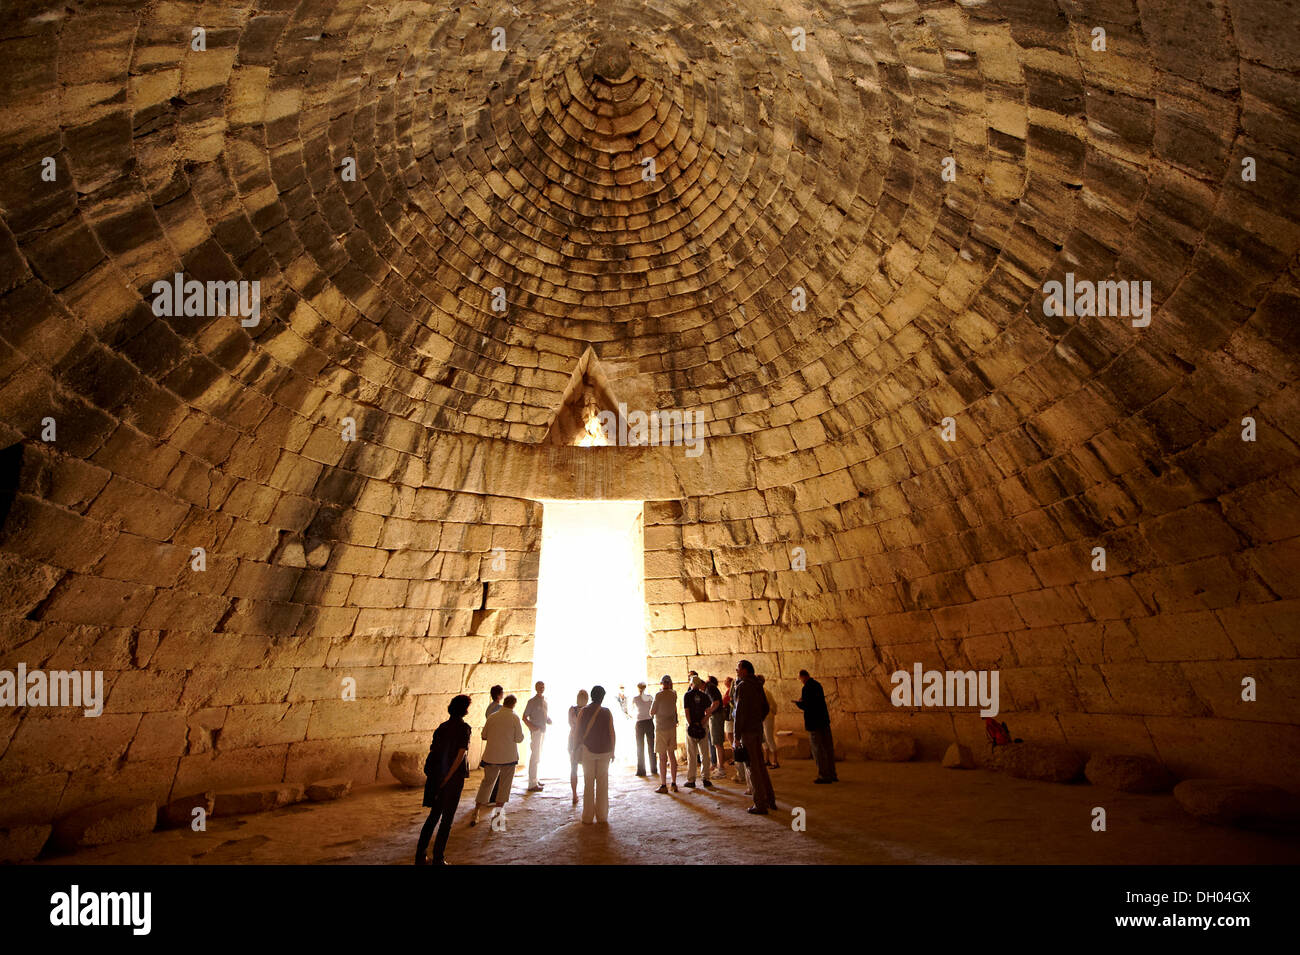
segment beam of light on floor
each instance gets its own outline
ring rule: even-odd
[[[568,777],[568,708],[574,704],[578,690],[602,684],[608,693],[604,704],[616,715],[617,749],[621,758],[634,757],[633,723],[625,718],[616,698],[622,685],[629,699],[636,694],[636,682],[646,679],[648,625],[644,591],[643,503],[638,501],[567,501],[543,500],[542,538],[532,682],[544,681],[552,724],[543,747],[543,775]]]

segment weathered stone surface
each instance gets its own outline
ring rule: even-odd
[[[1092,784],[1126,792],[1149,793],[1168,791],[1174,785],[1174,778],[1159,761],[1147,756],[1114,754],[1092,754],[1085,767],[1085,775]]]
[[[1182,781],[1174,787],[1173,794],[1185,811],[1203,822],[1247,828],[1293,828],[1300,824],[1300,797],[1277,787],[1218,779],[1192,779]]]
[[[192,826],[195,818],[194,812],[196,808],[202,809],[207,816],[213,815],[215,800],[215,793],[210,791],[172,800],[159,810],[159,827],[164,828],[176,828]]]
[[[402,785],[410,787],[421,787],[425,785],[426,777],[423,768],[426,754],[408,751],[398,751],[393,753],[388,762],[388,770]]]
[[[917,754],[917,740],[913,737],[898,733],[872,731],[863,735],[861,743],[864,757],[869,760],[901,762],[911,761]]]
[[[69,850],[135,839],[156,828],[158,807],[152,802],[122,798],[115,798],[86,806],[58,820],[54,827],[53,839],[59,847]]]
[[[28,862],[36,858],[49,839],[53,827],[48,824],[13,824],[0,828],[0,863],[19,863]]]
[[[1020,778],[1059,783],[1067,783],[1078,779],[1084,769],[1085,758],[1071,748],[1057,744],[1029,741],[996,746],[988,758],[988,768]]]
[[[775,693],[778,729],[801,734],[799,670],[821,682],[847,752],[865,731],[905,732],[934,757],[954,739],[984,754],[971,700],[894,707],[890,677],[901,668],[998,672],[1012,732],[1092,752],[1154,752],[1180,775],[1226,775],[1300,789],[1300,725],[1294,720],[1300,571],[1295,170],[1300,51],[1285,28],[1293,0],[1174,2],[747,3],[744,17],[715,0],[659,0],[652,6],[539,0],[522,19],[502,0],[421,6],[333,0],[218,18],[202,56],[178,41],[176,5],[133,3],[131,16],[16,14],[0,165],[0,629],[26,660],[104,672],[109,712],[76,728],[41,711],[0,713],[10,804],[53,817],[67,782],[74,806],[103,772],[109,793],[147,797],[232,789],[272,778],[382,780],[394,749],[422,749],[452,694],[500,685],[523,698],[533,675],[543,499],[641,501],[650,672],[728,674],[749,658]],[[252,325],[212,301],[169,315],[153,286],[178,275],[195,282],[259,282],[262,312]],[[621,407],[652,420],[653,442],[590,447],[590,411]],[[805,51],[777,36],[813,16]],[[506,52],[480,40],[495,23],[509,24]],[[1089,294],[1048,308],[1059,282]],[[1097,22],[1110,25],[1106,52],[1087,49]],[[1239,685],[1250,674],[1262,690],[1246,712]]]
[[[298,783],[276,783],[219,791],[215,795],[213,816],[227,816],[254,813],[272,810],[300,801],[303,797],[304,789],[303,785]]]
[[[946,750],[941,763],[944,768],[955,769],[975,769],[977,764],[970,748],[960,743],[953,743]]]
[[[349,778],[332,778],[313,782],[306,787],[305,795],[308,800],[314,802],[330,801],[344,797],[350,793],[353,781]]]

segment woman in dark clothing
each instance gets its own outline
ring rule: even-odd
[[[467,755],[470,737],[470,727],[464,720],[471,703],[470,696],[458,695],[448,705],[449,718],[435,730],[425,766],[426,781],[423,805],[432,809],[420,832],[415,859],[417,865],[429,864],[426,853],[436,825],[438,829],[433,848],[433,864],[445,864],[444,853],[450,830],[468,771]]]

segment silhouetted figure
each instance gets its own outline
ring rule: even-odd
[[[725,726],[729,713],[724,704],[723,695],[716,676],[710,674],[705,685],[705,691],[711,702],[707,712],[710,749],[714,769],[712,775],[714,779],[725,778],[724,761],[726,734]]]
[[[502,685],[493,685],[490,689],[490,701],[486,707],[485,718],[489,717],[502,708],[501,700],[504,691]],[[492,802],[496,801],[497,793],[495,787],[490,796]]]
[[[672,782],[672,791],[677,792],[676,730],[678,721],[676,705],[677,695],[673,690],[671,677],[666,675],[661,678],[662,690],[656,695],[651,711],[655,724],[655,747],[659,762],[661,785],[655,792],[660,793],[668,793],[668,771],[671,766]]]
[[[766,687],[764,675],[759,675],[755,678],[763,688],[768,707],[768,712],[764,722],[764,744],[768,755],[766,763],[770,768],[779,769],[780,765],[776,744],[775,718],[777,707],[776,701],[770,690]]]
[[[580,759],[576,737],[578,714],[588,705],[588,692],[584,689],[578,691],[575,705],[570,707],[568,713],[569,732],[568,747],[571,772],[570,776],[573,804],[577,806],[578,800],[577,786],[578,768]]]
[[[505,697],[502,708],[487,719],[480,735],[486,742],[481,763],[484,773],[484,777],[477,793],[475,809],[470,822],[471,826],[475,825],[483,808],[491,804],[502,810],[509,798],[513,777],[519,760],[518,745],[524,738],[523,727],[514,710],[517,700],[513,694]]]
[[[811,677],[807,670],[800,670],[798,675],[803,687],[800,700],[794,701],[796,706],[803,710],[805,729],[809,732],[811,749],[818,768],[818,777],[813,781],[821,785],[838,781],[835,765],[830,719],[823,689],[820,683]]]
[[[452,823],[469,769],[467,756],[471,729],[464,719],[471,702],[469,695],[457,695],[448,705],[449,718],[435,730],[424,768],[426,776],[423,804],[431,810],[420,832],[416,852],[416,865],[429,864],[426,855],[434,829],[437,824],[437,834],[433,847],[433,864],[445,864],[444,854]]]
[[[598,684],[591,689],[591,703],[578,713],[574,739],[583,767],[584,784],[582,818],[584,824],[608,822],[609,806],[608,781],[609,766],[614,757],[615,730],[612,712],[601,705],[607,691]]]
[[[690,688],[683,696],[683,708],[687,724],[686,748],[688,757],[688,779],[685,785],[689,789],[695,789],[697,772],[701,775],[704,788],[714,788],[710,778],[711,769],[707,726],[709,709],[712,703],[704,688],[704,683],[697,674],[691,681]]]
[[[523,715],[523,722],[530,732],[529,784],[527,792],[541,791],[545,787],[539,780],[539,771],[542,748],[547,727],[553,722],[548,715],[548,703],[544,697],[545,683],[539,680],[535,685],[535,695],[527,702]]]
[[[636,775],[642,777],[646,776],[646,753],[649,757],[649,774],[654,776],[658,773],[654,740],[655,735],[654,722],[651,712],[654,700],[646,691],[646,684],[642,682],[637,684],[639,693],[632,701],[636,714],[635,732],[637,751],[637,768]]]
[[[748,761],[748,770],[753,790],[754,805],[747,810],[752,814],[765,814],[776,808],[775,797],[764,760],[763,749],[764,722],[767,716],[768,704],[762,687],[757,680],[751,662],[743,659],[736,667],[737,678],[732,690],[735,701],[735,732],[738,744],[745,751]]]

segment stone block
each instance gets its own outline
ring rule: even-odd
[[[913,760],[917,752],[917,742],[915,738],[902,734],[871,731],[864,734],[861,743],[864,756],[867,760],[900,762]]]
[[[44,847],[52,832],[52,826],[48,824],[36,824],[16,824],[0,828],[0,864],[29,862],[35,859]]]
[[[1092,784],[1125,792],[1144,793],[1166,792],[1170,789],[1174,781],[1172,776],[1159,761],[1149,756],[1117,754],[1093,754],[1085,765],[1085,775]]]
[[[153,831],[157,823],[157,804],[148,801],[129,799],[110,799],[83,807],[57,821],[54,827],[54,839],[59,848],[72,850],[134,839]]]
[[[160,809],[158,816],[158,828],[182,828],[191,826],[194,819],[194,809],[201,808],[208,817],[214,814],[215,792],[208,791],[171,800]]]
[[[952,743],[947,749],[942,759],[941,767],[952,769],[973,769],[977,767],[971,748],[959,743]]]
[[[304,786],[299,783],[275,783],[244,787],[216,792],[212,816],[227,816],[248,814],[272,810],[301,801],[304,793]]]
[[[1173,790],[1174,797],[1188,814],[1206,823],[1247,828],[1292,830],[1300,823],[1300,797],[1277,787],[1218,779],[1191,779],[1178,783]]]
[[[397,751],[391,755],[388,765],[388,770],[401,785],[409,787],[424,787],[426,780],[423,768],[426,754],[408,751]]]
[[[988,758],[988,768],[1020,778],[1050,782],[1067,783],[1078,779],[1084,768],[1085,761],[1083,756],[1068,747],[1053,743],[1027,741],[995,747]]]
[[[307,800],[314,802],[321,802],[334,800],[345,797],[350,793],[353,781],[349,778],[332,778],[317,781],[310,784],[306,787],[305,793]]]

